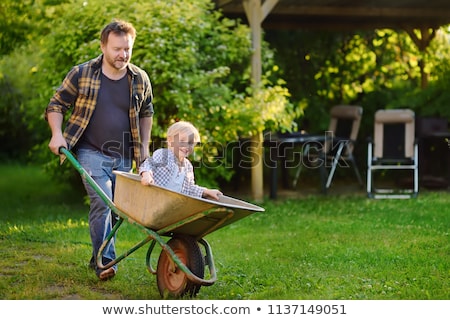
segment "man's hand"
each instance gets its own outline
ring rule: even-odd
[[[52,152],[53,153],[57,155],[60,155],[59,151],[60,147],[63,147],[68,148],[67,143],[62,134],[58,135],[53,135],[48,145],[49,148]]]
[[[67,143],[63,136],[61,128],[63,120],[63,116],[61,113],[53,112],[49,112],[47,115],[47,120],[49,125],[52,132],[52,136],[50,141],[48,145],[49,149],[56,155],[60,155],[59,151],[60,147],[68,148]]]

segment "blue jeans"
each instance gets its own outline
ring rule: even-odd
[[[77,159],[81,165],[105,193],[109,198],[113,200],[115,183],[115,176],[112,171],[114,170],[130,172],[132,165],[132,159],[127,159],[115,158],[102,154],[101,152],[87,149],[79,149],[77,152]],[[112,229],[114,216],[112,214],[110,209],[97,193],[85,179],[82,180],[90,200],[89,225],[90,235],[93,249],[92,256],[95,262],[97,255],[102,244]],[[115,249],[115,236],[109,243],[103,252],[103,264],[110,262],[116,258]],[[95,267],[97,274],[102,271]],[[113,268],[117,271],[117,264]]]

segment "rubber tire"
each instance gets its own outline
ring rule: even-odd
[[[194,283],[188,279],[185,273],[177,267],[168,254],[164,251],[162,251],[159,257],[157,267],[157,284],[161,297],[165,298],[168,297],[181,297],[187,294],[188,296],[193,297],[197,295],[201,287],[201,284]],[[193,237],[185,235],[176,235],[171,239],[167,243],[181,261],[199,278],[203,279],[205,270],[205,265],[202,253],[197,241]]]

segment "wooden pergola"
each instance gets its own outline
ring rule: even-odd
[[[238,18],[249,24],[252,34],[253,55],[251,64],[253,83],[257,87],[261,80],[261,40],[262,29],[292,29],[355,30],[385,28],[406,30],[421,51],[425,50],[439,27],[450,24],[450,0],[444,0],[214,0],[217,9],[222,11],[228,18]],[[252,169],[252,196],[255,201],[263,200],[263,140],[262,133],[252,137],[255,148]],[[422,86],[426,85],[426,77],[423,77]],[[420,37],[413,31],[420,30]]]

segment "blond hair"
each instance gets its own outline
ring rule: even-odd
[[[180,134],[184,134],[190,138],[192,137],[193,138],[193,142],[198,143],[200,142],[200,137],[199,133],[197,129],[194,125],[189,122],[185,121],[178,121],[173,124],[168,128],[167,133],[167,137],[174,137]]]

